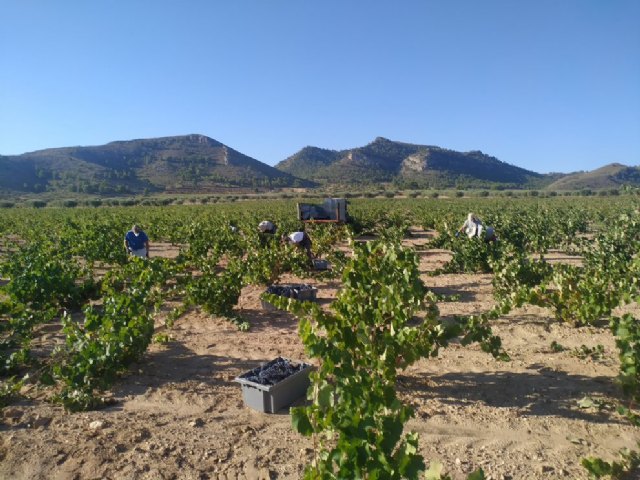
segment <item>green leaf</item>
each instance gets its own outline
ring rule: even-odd
[[[303,407],[291,408],[292,426],[296,431],[305,436],[310,436],[313,432],[313,428],[311,424],[305,408]]]
[[[325,410],[329,408],[333,403],[332,399],[333,387],[328,384],[324,384],[318,392],[317,404],[321,409]]]
[[[443,468],[443,464],[437,461],[431,461],[429,468],[425,473],[425,480],[441,480],[441,477]]]

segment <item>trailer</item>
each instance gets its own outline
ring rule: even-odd
[[[347,214],[347,203],[345,198],[326,198],[323,204],[317,204],[297,203],[297,211],[298,219],[306,223],[346,223],[348,219]]]

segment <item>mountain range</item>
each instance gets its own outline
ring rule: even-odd
[[[391,183],[402,188],[526,188],[563,190],[616,188],[626,184],[640,187],[640,169],[613,163],[591,172],[541,174],[512,165],[479,151],[460,152],[439,147],[398,142],[379,137],[365,146],[346,150],[331,150],[308,146],[272,167],[203,135],[188,135],[112,142],[102,146],[72,147],[49,149],[11,156],[0,156],[0,190],[6,192],[30,192],[61,191],[107,195],[149,193],[207,193],[233,188],[251,188],[316,187],[326,185],[352,187]]]

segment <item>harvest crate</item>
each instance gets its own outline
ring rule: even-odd
[[[291,298],[303,301],[315,301],[317,297],[317,288],[307,284],[283,284],[281,285],[273,285],[267,288],[264,293],[268,293],[278,295],[287,298]],[[266,300],[261,300],[262,309],[273,311],[278,309]]]
[[[321,259],[313,259],[313,263],[315,271],[316,270],[328,270],[330,265],[328,261],[329,260]]]
[[[264,413],[275,413],[281,409],[290,405],[305,394],[310,384],[309,375],[313,367],[308,364],[278,357],[270,362],[255,368],[237,377],[235,381],[241,384],[244,402],[249,407]],[[278,363],[288,362],[292,366],[293,373],[271,385],[265,385],[254,380],[262,372],[267,372]]]

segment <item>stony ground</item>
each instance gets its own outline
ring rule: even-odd
[[[246,408],[236,376],[279,355],[308,361],[297,333],[297,320],[288,314],[262,310],[259,297],[262,287],[244,288],[239,307],[253,327],[245,334],[223,319],[196,312],[177,320],[167,344],[154,344],[142,360],[113,389],[114,406],[100,411],[67,415],[61,407],[46,402],[42,393],[33,388],[25,392],[30,398],[4,409],[0,432],[0,479],[298,479],[313,455],[311,441],[293,432],[287,410],[268,415]],[[614,380],[618,367],[615,344],[606,328],[576,328],[552,322],[549,312],[536,308],[525,308],[495,322],[494,331],[501,336],[512,361],[498,362],[475,346],[452,345],[434,359],[420,361],[402,373],[398,387],[403,400],[415,407],[416,415],[407,428],[419,432],[421,452],[427,461],[440,460],[454,480],[466,478],[466,474],[481,466],[491,479],[587,479],[579,459],[591,455],[613,460],[621,447],[634,447],[640,436],[612,409],[619,392]],[[491,275],[444,275],[431,278],[425,274],[448,260],[445,251],[425,251],[420,254],[425,283],[440,295],[459,295],[458,301],[439,304],[442,316],[487,311],[492,303]],[[304,281],[317,285],[319,301],[327,308],[341,285],[337,282]],[[599,359],[574,355],[581,347],[602,345],[605,353]],[[578,403],[585,395],[601,403],[601,408],[579,408]],[[422,244],[429,234],[418,231],[409,243]],[[552,340],[567,348],[561,352],[552,351]],[[44,341],[56,341],[54,330]],[[171,256],[170,246],[158,254]]]

